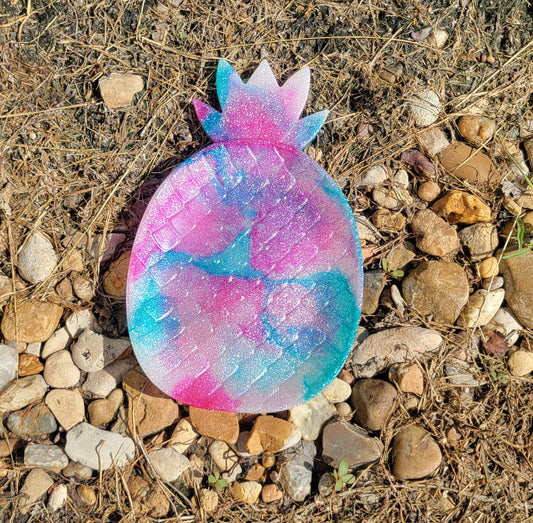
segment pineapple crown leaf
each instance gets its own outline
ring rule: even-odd
[[[322,111],[300,119],[308,95],[310,83],[310,67],[305,67],[292,76],[280,87],[267,61],[263,60],[245,84],[232,66],[226,60],[219,60],[216,77],[217,93],[221,109],[221,113],[200,100],[194,99],[193,104],[198,117],[206,132],[214,142],[233,140],[260,140],[290,145],[301,149],[311,142],[327,119],[328,111]]]

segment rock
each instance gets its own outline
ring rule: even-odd
[[[288,420],[296,426],[300,430],[302,439],[306,441],[313,441],[318,438],[323,425],[327,421],[335,415],[336,411],[335,407],[321,393],[316,396],[307,402],[290,409]]]
[[[230,490],[235,500],[239,502],[243,502],[247,503],[252,504],[256,503],[262,491],[262,487],[259,483],[251,481],[245,481],[247,482],[235,483],[230,486]]]
[[[522,325],[517,320],[513,313],[507,307],[502,307],[497,311],[495,315],[483,329],[486,333],[491,331],[495,331],[504,335],[507,342],[510,346],[516,343],[522,330]]]
[[[418,132],[417,135],[421,143],[424,147],[432,156],[436,156],[446,149],[450,144],[444,133],[440,128],[436,127],[432,127],[427,129],[424,129]]]
[[[364,271],[364,289],[361,310],[362,314],[370,315],[375,313],[379,305],[379,299],[386,283],[386,274],[380,270],[373,271]]]
[[[432,181],[426,181],[419,186],[417,194],[420,199],[426,202],[432,202],[437,199],[440,194],[441,190],[440,186],[436,182]]]
[[[84,420],[84,401],[81,393],[77,390],[54,389],[47,394],[45,399],[45,403],[62,427],[67,431]]]
[[[353,388],[351,402],[354,409],[354,417],[366,430],[378,431],[383,429],[388,419],[394,410],[397,400],[397,393],[395,388],[389,383],[382,380],[374,379],[363,379],[355,383]]]
[[[346,382],[350,386],[354,383],[355,379],[352,373],[344,368],[339,371],[339,373],[337,377],[341,380]],[[356,343],[362,343],[369,335],[368,331],[363,327],[359,326],[356,333]]]
[[[45,359],[49,357],[53,353],[66,349],[71,339],[71,338],[65,326],[61,328],[56,330],[45,343],[42,352],[42,358]]]
[[[113,339],[87,329],[82,332],[77,341],[71,346],[72,358],[79,369],[88,372],[95,372],[100,370],[114,361],[131,346],[129,339]]]
[[[454,190],[435,202],[433,206],[433,210],[444,217],[449,223],[454,224],[458,223],[465,224],[473,224],[483,222],[489,222],[491,219],[491,211],[489,207],[476,196],[462,191]]]
[[[54,445],[29,443],[26,446],[24,454],[24,465],[28,466],[44,468],[56,471],[63,469],[68,463],[68,458],[59,446]]]
[[[504,279],[504,284],[506,300],[508,305],[523,325],[529,329],[533,329],[533,296],[533,272],[531,269],[533,266],[533,250],[520,255],[502,259],[500,265],[501,273]],[[506,254],[513,254],[512,252]]]
[[[462,142],[454,142],[443,151],[441,159],[441,163],[444,169],[450,174],[460,179],[468,182],[479,187],[495,185],[499,182],[500,176],[495,166],[490,158],[481,151]]]
[[[280,472],[280,481],[285,491],[294,501],[299,502],[304,501],[311,491],[311,484],[314,458],[316,454],[316,448],[313,442],[303,441],[299,447],[289,453],[285,453],[285,462]]]
[[[423,316],[432,315],[435,321],[446,324],[454,324],[469,298],[468,280],[464,270],[458,264],[433,260],[427,262],[423,262],[406,276],[402,284],[402,293],[407,304]]]
[[[19,356],[18,369],[18,373],[19,377],[29,376],[41,373],[44,367],[39,358],[40,357],[34,355],[25,353]],[[0,366],[5,363],[4,357],[0,355]],[[0,353],[1,355],[1,346],[0,347]],[[0,391],[2,388],[0,385]],[[1,369],[0,372],[1,375]]]
[[[416,239],[416,246],[422,251],[430,255],[442,257],[451,255],[460,249],[460,242],[456,230],[435,213],[429,209],[424,209],[417,212],[412,219],[411,226]]]
[[[103,369],[99,371],[87,374],[87,378],[82,387],[85,391],[100,397],[107,397],[121,382],[126,373],[138,365],[136,358],[132,355],[125,358],[117,360]]]
[[[499,276],[495,276],[490,278],[486,278],[482,280],[482,287],[487,290],[493,290],[501,288],[503,288],[504,284],[504,280],[503,277]]]
[[[449,37],[448,33],[444,30],[435,28],[428,38],[427,42],[432,45],[438,48],[442,48],[448,39]]]
[[[371,377],[392,364],[412,361],[418,359],[426,353],[435,351],[442,344],[442,338],[435,330],[418,327],[398,327],[379,331],[365,339],[353,352],[352,363],[356,377]]]
[[[372,216],[372,221],[377,228],[382,231],[392,231],[396,232],[404,229],[407,222],[406,217],[401,213],[396,211],[396,212],[386,209],[378,208]]]
[[[493,138],[496,128],[496,124],[493,119],[476,115],[465,115],[458,119],[457,125],[460,133],[467,141],[476,146],[480,146],[485,144]]]
[[[7,425],[10,431],[17,436],[27,439],[31,439],[37,437],[49,434],[57,430],[56,420],[48,407],[42,404],[39,404],[28,408],[21,411],[13,412],[7,417]]]
[[[21,409],[31,404],[40,402],[44,396],[47,388],[47,384],[41,375],[35,375],[18,379],[0,395],[0,415]]]
[[[23,445],[23,440],[16,438],[7,438],[3,437],[5,438],[0,439],[0,457],[7,457],[12,455],[12,453],[19,449]]]
[[[1,330],[6,340],[17,340],[24,343],[42,342],[48,339],[56,328],[63,313],[63,307],[53,303],[34,300],[28,300],[17,303],[17,310],[15,315],[13,303],[8,304],[5,308],[1,324]]]
[[[499,264],[497,258],[491,256],[491,257],[487,258],[480,262],[477,266],[477,271],[479,275],[482,279],[488,279],[498,275],[499,273]]]
[[[16,377],[18,364],[17,359],[17,349],[8,345],[0,344],[0,392],[6,389]]]
[[[388,172],[384,165],[377,165],[372,167],[363,173],[356,185],[357,188],[363,188],[368,189],[380,185],[385,182],[388,178]]]
[[[374,188],[372,192],[372,199],[380,206],[393,211],[399,211],[404,207],[413,204],[413,198],[408,190],[398,186],[388,187],[379,186]]]
[[[214,440],[209,447],[209,452],[213,460],[221,472],[225,472],[231,469],[238,463],[239,459],[237,455],[225,442],[218,440]]]
[[[396,244],[386,256],[388,271],[394,271],[402,269],[412,261],[415,257],[415,248],[412,244],[407,242]]]
[[[180,453],[186,452],[199,436],[194,429],[190,421],[190,418],[181,418],[177,424],[168,443],[169,446]]]
[[[105,292],[110,295],[116,297],[125,297],[126,293],[126,285],[128,268],[131,255],[131,251],[125,251],[120,256],[120,257],[111,264],[108,270],[104,275],[102,279],[102,285]]]
[[[432,124],[437,120],[442,109],[442,105],[438,95],[432,89],[424,89],[412,96],[407,102],[407,104],[413,117],[415,125],[419,127],[426,127]]]
[[[320,476],[318,486],[319,494],[323,497],[327,497],[331,495],[335,491],[336,481],[335,476],[331,473],[325,473]]]
[[[419,151],[415,149],[410,149],[402,152],[401,157],[401,161],[410,167],[414,172],[423,176],[432,176],[435,172],[435,167],[431,161],[424,155]]]
[[[218,496],[216,492],[210,489],[203,488],[200,492],[200,498],[199,496],[200,505],[203,510],[209,514],[211,514],[215,512],[218,506]]]
[[[250,469],[246,475],[244,480],[251,481],[261,481],[264,476],[265,472],[265,467],[259,463],[255,463]]]
[[[86,481],[91,479],[95,470],[82,464],[74,461],[69,461],[68,465],[61,471],[62,475],[68,478],[74,478],[78,480]]]
[[[505,296],[505,291],[502,289],[488,291],[484,289],[479,289],[470,296],[467,304],[463,310],[461,315],[457,322],[458,325],[464,328],[468,328],[481,327],[489,323],[499,309]]]
[[[89,301],[93,299],[94,295],[94,289],[93,284],[91,280],[80,274],[78,274],[72,278],[72,287],[75,294],[80,300],[85,301]]]
[[[467,361],[463,361],[457,358],[450,358],[448,362],[444,366],[444,370],[449,382],[454,385],[471,388],[479,386],[481,383],[474,376],[471,372],[472,366]]]
[[[69,388],[78,385],[81,376],[80,371],[74,364],[70,352],[66,350],[61,350],[63,351],[56,352],[46,359],[43,376],[50,387],[57,388]]]
[[[490,356],[499,358],[503,358],[507,353],[509,349],[509,345],[504,336],[498,332],[492,331],[485,332],[486,338],[483,343],[483,347],[486,353]]]
[[[523,376],[527,375],[533,371],[533,353],[527,351],[521,350],[517,350],[510,355],[508,361],[508,365],[510,373],[514,376]]]
[[[129,73],[113,73],[108,76],[100,78],[99,83],[99,88],[102,98],[107,106],[111,109],[115,109],[128,106],[132,103],[134,95],[143,89],[144,85],[142,77],[138,75]]]
[[[97,501],[96,493],[94,489],[86,485],[79,485],[76,489],[77,494],[81,505],[87,507],[91,507],[95,505]]]
[[[36,284],[46,280],[52,273],[57,265],[58,259],[54,248],[51,242],[41,232],[34,232],[29,237],[20,250],[18,254],[18,267],[20,275],[29,282]]]
[[[392,471],[395,476],[400,479],[419,479],[430,475],[435,472],[441,463],[442,455],[438,445],[427,431],[421,427],[416,425],[410,425],[397,433],[393,440],[392,449]]]
[[[226,480],[230,485],[233,483],[241,476],[242,472],[242,468],[240,464],[236,464],[230,471],[222,473],[222,478]]]
[[[372,135],[374,131],[372,124],[363,121],[358,123],[356,127],[356,140],[360,142],[364,142],[368,140]]]
[[[83,422],[70,429],[67,433],[65,451],[69,458],[95,470],[99,470],[101,465],[102,470],[106,470],[112,466],[114,461],[119,468],[135,458],[135,446],[132,439],[115,433],[96,428],[87,423]]]
[[[524,209],[533,209],[533,190],[529,189],[524,190],[521,195],[517,197],[515,201],[517,205],[523,208]]]
[[[18,508],[18,512],[23,515],[27,514],[33,507],[39,498],[44,495],[53,484],[54,482],[50,476],[44,471],[40,469],[34,469],[29,472],[19,493]]]
[[[67,486],[63,484],[58,484],[52,491],[48,499],[47,506],[47,510],[52,514],[56,511],[64,507],[66,503],[68,495],[68,490]]]
[[[157,433],[178,421],[180,417],[180,411],[179,404],[158,389],[146,376],[135,370],[131,370],[123,377],[123,388],[128,397],[128,423],[129,429],[132,434],[138,433],[140,437],[143,437]]]
[[[279,500],[283,498],[283,493],[279,490],[275,484],[267,484],[262,487],[261,497],[264,503],[271,503]]]
[[[383,449],[383,445],[379,439],[369,436],[367,432],[361,428],[345,421],[336,421],[329,424],[324,428],[322,456],[327,463],[334,467],[338,467],[341,461],[346,461],[349,468],[359,468],[370,464],[380,459]]]
[[[88,407],[88,411],[90,423],[95,426],[105,425],[112,421],[116,414],[123,400],[124,392],[120,389],[116,389],[111,392],[107,399],[99,399],[90,403]]]
[[[372,243],[379,243],[379,238],[378,233],[376,233],[373,226],[367,218],[362,215],[356,222],[358,233],[360,240]]]
[[[170,483],[175,481],[180,477],[183,472],[189,468],[189,459],[182,454],[180,454],[171,448],[167,448],[163,449],[158,449],[154,450],[149,453],[149,461],[156,472],[163,480]]]
[[[330,402],[334,404],[342,402],[350,398],[351,394],[351,388],[349,384],[345,381],[338,378],[334,378],[332,382],[322,391],[323,396]]]
[[[351,418],[353,413],[351,407],[348,403],[345,402],[341,402],[336,405],[337,415],[342,418],[350,419]]]
[[[27,344],[26,348],[25,353],[29,355],[33,355],[39,358],[41,354],[41,343],[39,342],[33,342],[35,343],[31,343]]]
[[[412,393],[421,396],[424,390],[424,377],[421,367],[416,363],[405,363],[391,366],[389,370],[389,379],[395,383],[400,391],[407,393]]]
[[[297,444],[301,438],[300,430],[292,423],[288,421],[268,415],[260,415],[255,421],[246,444],[246,449],[250,454],[255,455],[265,452],[270,454],[282,451]]]
[[[192,407],[190,407],[189,412],[191,424],[198,433],[204,436],[223,441],[229,444],[233,445],[237,442],[239,435],[239,425],[237,415],[234,413],[218,411],[214,411]]]
[[[94,316],[91,311],[87,309],[83,309],[75,312],[69,316],[65,323],[65,328],[71,338],[75,339],[83,333],[87,329],[96,333],[100,333],[101,330]]]

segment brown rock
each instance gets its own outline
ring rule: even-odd
[[[199,434],[219,440],[224,441],[229,444],[233,445],[237,442],[239,434],[239,425],[236,413],[219,411],[213,411],[194,407],[190,407],[189,412],[191,424]]]
[[[87,506],[92,506],[96,504],[97,499],[96,494],[94,489],[86,485],[79,485],[76,490],[80,500],[81,504]]]
[[[78,390],[55,389],[46,394],[45,403],[52,412],[57,420],[64,429],[68,431],[73,427],[84,420],[85,408],[83,397]]]
[[[18,376],[21,377],[39,374],[44,368],[43,364],[42,364],[37,356],[30,354],[22,354],[19,356],[18,371]]]
[[[380,270],[373,271],[364,271],[364,287],[363,298],[361,308],[361,313],[367,315],[375,313],[379,305],[379,300],[386,283],[387,278],[385,273]]]
[[[5,309],[1,324],[2,333],[7,340],[16,340],[20,342],[29,343],[46,341],[52,334],[56,328],[60,320],[63,313],[63,307],[54,303],[35,300],[28,300],[17,304],[17,309],[15,314],[14,304],[10,303]]]
[[[473,145],[481,145],[489,141],[493,137],[496,127],[495,120],[486,117],[474,115],[466,115],[459,118],[457,123],[459,131],[463,137]]]
[[[433,127],[419,131],[418,132],[418,137],[421,143],[427,150],[431,155],[435,156],[439,154],[449,146],[450,144],[445,134],[440,128],[436,127]]]
[[[478,186],[494,185],[499,182],[500,176],[495,166],[490,158],[482,152],[461,142],[454,142],[444,150],[441,159],[442,166],[448,173],[458,178],[469,182]]]
[[[411,223],[412,229],[416,239],[416,246],[422,251],[428,254],[441,257],[450,255],[456,252],[460,247],[460,242],[456,230],[431,210],[424,209],[417,212],[414,216]]]
[[[144,85],[142,77],[138,75],[129,73],[113,73],[106,77],[102,77],[99,81],[99,87],[102,98],[109,108],[114,109],[129,106],[131,103],[135,94],[143,89]]]
[[[246,446],[248,453],[255,455],[264,452],[271,454],[278,452],[296,444],[300,440],[301,436],[300,432],[294,424],[276,417],[267,415],[268,416],[259,416],[256,420],[250,433]]]
[[[123,377],[123,386],[124,390],[128,396],[128,427],[132,434],[138,433],[142,437],[154,434],[177,422],[180,417],[180,412],[179,405],[171,398],[159,390],[156,386],[152,384],[148,378],[139,372],[132,370]]]
[[[415,248],[413,244],[409,242],[405,242],[397,245],[393,247],[386,257],[389,271],[395,271],[399,269],[403,269],[407,265],[416,257]]]
[[[495,225],[488,223],[479,223],[463,228],[459,233],[459,237],[462,245],[466,248],[471,260],[475,262],[491,256],[498,245],[498,233]]]
[[[125,297],[126,293],[127,274],[131,255],[131,251],[125,251],[120,256],[120,257],[111,264],[108,270],[104,275],[102,279],[102,283],[104,291],[111,296],[120,297]]]
[[[405,226],[407,222],[406,217],[401,213],[397,211],[391,211],[387,209],[379,208],[372,216],[372,220],[377,229],[385,231],[401,231]]]
[[[262,500],[266,503],[270,503],[282,499],[283,495],[282,491],[279,490],[276,485],[272,484],[268,484],[263,486],[261,494]]]
[[[200,504],[203,510],[210,514],[214,513],[218,506],[218,496],[216,492],[210,489],[204,489],[201,489],[199,498]]]
[[[435,173],[435,167],[431,161],[428,158],[418,151],[414,149],[409,150],[405,151],[401,154],[401,161],[409,166],[417,173],[424,176],[428,176]]]
[[[388,419],[394,410],[397,399],[397,391],[391,384],[382,380],[374,379],[363,379],[354,384],[351,401],[354,411],[354,418],[365,428],[372,431],[378,431],[383,429]]]
[[[265,471],[265,467],[259,463],[255,463],[248,472],[245,477],[245,480],[250,481],[259,481],[263,478]]]
[[[483,222],[489,222],[491,219],[491,211],[489,207],[476,196],[465,192],[455,190],[450,192],[433,204],[433,210],[442,216],[446,218],[449,223],[454,224],[458,223],[465,224],[473,224]]]
[[[17,450],[22,447],[23,440],[18,438],[0,438],[0,457],[6,457],[11,456],[11,454]]]
[[[422,263],[407,275],[402,284],[402,293],[407,304],[423,316],[432,315],[435,321],[447,324],[454,324],[469,298],[469,290],[467,277],[465,272],[458,264],[432,260]]]
[[[419,365],[415,363],[405,363],[392,366],[389,371],[389,379],[395,383],[402,392],[409,393],[413,393],[418,395],[422,395],[424,390],[424,378],[423,373]]]
[[[440,466],[442,458],[441,450],[438,445],[428,432],[421,427],[416,425],[411,425],[401,430],[394,438],[392,448],[392,471],[394,475],[400,479],[417,479],[425,477],[433,473]]]
[[[433,181],[426,181],[419,186],[417,194],[420,199],[426,202],[431,202],[437,199],[440,193],[441,189],[437,183]]]
[[[240,483],[238,482],[234,483],[230,486],[230,490],[235,500],[241,502],[252,504],[256,503],[262,490],[260,483],[249,481]]]
[[[533,250],[526,253],[501,260],[500,267],[500,271],[504,278],[505,298],[508,305],[515,314],[520,322],[529,329],[533,329],[533,256]],[[513,254],[512,252],[506,254]]]

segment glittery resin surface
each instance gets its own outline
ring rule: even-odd
[[[267,63],[263,62],[245,84],[229,64],[221,60],[217,72],[217,89],[222,113],[195,99],[196,113],[214,144],[189,158],[169,175],[152,198],[137,233],[129,268],[127,302],[129,328],[134,351],[145,373],[159,388],[180,402],[202,408],[253,413],[281,411],[301,403],[318,394],[338,373],[350,351],[359,320],[362,291],[362,265],[354,217],[342,193],[330,176],[300,149],[314,138],[328,114],[324,111],[299,120],[309,90],[309,69],[300,70],[280,88]]]

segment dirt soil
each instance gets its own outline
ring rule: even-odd
[[[407,103],[414,92],[429,86],[444,103],[436,123],[451,141],[460,137],[455,121],[462,115],[477,112],[496,121],[495,137],[484,149],[502,170],[506,159],[497,144],[519,144],[533,132],[533,7],[529,2],[470,0],[342,2],[330,1],[199,2],[174,0],[132,2],[9,0],[0,3],[0,268],[14,283],[1,304],[35,298],[57,301],[71,311],[90,306],[109,337],[127,336],[124,300],[104,293],[101,280],[110,263],[132,244],[138,224],[151,195],[171,169],[210,142],[193,112],[191,98],[197,97],[217,107],[215,83],[217,60],[225,57],[246,80],[264,57],[282,81],[306,64],[312,69],[312,85],[306,111],[331,110],[327,123],[307,151],[340,183],[357,216],[370,217],[378,208],[367,193],[357,188],[357,181],[370,167],[380,164],[396,171],[402,151],[422,147]],[[443,367],[454,346],[451,341],[424,366],[426,386],[414,409],[398,408],[379,437],[386,448],[379,463],[355,472],[356,484],[328,497],[318,496],[318,474],[329,469],[317,455],[311,495],[301,504],[286,498],[279,504],[249,506],[234,501],[228,489],[221,491],[219,509],[212,516],[197,508],[198,487],[186,482],[167,488],[172,504],[165,521],[270,521],[463,522],[533,521],[533,379],[511,377],[503,359],[482,354],[476,362],[478,385],[465,392],[447,379]],[[90,508],[69,498],[68,510],[54,515],[38,510],[30,521],[125,521],[144,520],[133,513],[124,475],[110,471],[86,481],[98,494],[98,502]],[[422,424],[438,443],[443,453],[442,465],[430,478],[402,482],[391,474],[390,443],[397,430],[413,421]],[[17,255],[27,235],[39,229],[51,239],[60,261],[53,275],[35,286],[17,276]],[[100,97],[99,79],[114,73],[138,73],[145,85],[127,108],[110,109]],[[390,286],[398,281],[389,275],[381,303],[375,314],[363,316],[360,324],[372,332],[398,325],[428,325],[428,319],[409,311],[402,315],[391,305]],[[6,459],[10,472],[0,479],[0,512],[5,521],[27,521],[12,505],[27,473],[21,450]],[[83,273],[97,291],[89,303],[68,295],[64,281],[73,275],[62,266],[74,249],[83,251]],[[379,244],[366,261],[365,270],[382,269],[382,258],[397,244],[413,238],[409,222],[415,208],[404,209],[409,223],[398,232],[381,232]],[[111,232],[126,234],[113,258],[100,263],[100,253],[89,254],[96,238]],[[504,222],[503,193],[499,188],[475,192],[490,204],[497,226]],[[449,36],[441,48],[418,36],[425,27],[444,29]],[[444,193],[453,188],[465,189],[464,183],[446,176],[436,160],[437,178]],[[469,274],[471,288],[480,287],[473,264],[463,252],[455,259]],[[153,482],[142,456],[130,468]],[[438,331],[449,341],[458,328],[440,325]],[[422,178],[410,171],[413,198]],[[55,475],[54,480],[77,486],[84,482]],[[201,486],[208,487],[208,465]],[[367,123],[368,136],[357,135]],[[418,251],[417,260],[429,258]]]

